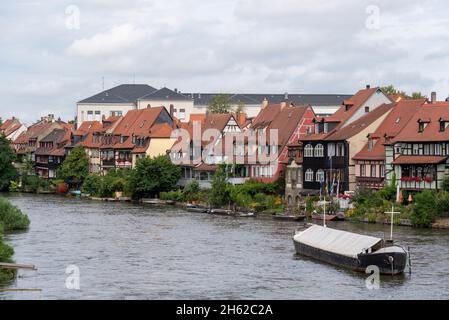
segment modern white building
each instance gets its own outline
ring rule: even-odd
[[[184,122],[189,122],[191,114],[204,114],[214,97],[218,95],[227,95],[232,106],[243,106],[244,110],[248,117],[256,117],[264,104],[278,104],[282,102],[292,103],[298,105],[311,106],[317,116],[325,116],[332,115],[341,105],[344,100],[348,99],[353,95],[333,94],[262,94],[198,93],[182,93],[176,89],[172,90],[167,88],[157,89],[145,84],[123,84],[104,91],[77,103],[77,122],[78,126],[85,121],[98,121],[105,117],[125,115],[130,110],[164,106],[174,116]]]

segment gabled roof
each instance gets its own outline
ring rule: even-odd
[[[409,123],[411,119],[418,111],[422,107],[426,101],[425,99],[415,100],[406,100],[404,99],[395,104],[392,110],[375,132],[371,133],[368,137],[372,140],[371,147],[368,142],[359,153],[354,156],[353,160],[385,160],[385,149],[384,145],[386,141],[386,137],[393,138]]]
[[[89,133],[89,132],[93,132],[99,130],[101,130],[103,126],[101,122],[97,121],[84,121],[80,126],[74,133],[74,135],[81,136],[83,136]]]
[[[148,94],[139,98],[138,100],[153,100],[162,101],[160,100],[166,101],[164,100],[171,101],[178,101],[191,100],[191,99],[184,95],[174,91],[165,87],[161,89]]]
[[[281,111],[282,107],[281,104],[273,104],[267,106],[261,110],[254,120],[252,121],[251,128],[255,129],[259,128],[263,128],[266,127],[271,124],[271,123],[278,115]]]
[[[341,122],[339,126],[344,126],[345,122],[349,120],[371,96],[380,90],[381,90],[378,86],[373,88],[369,88],[360,90],[353,96],[347,101],[344,101],[343,105],[331,116],[327,118],[323,119],[330,122],[335,121]],[[347,108],[346,107],[345,103],[351,107]]]
[[[137,110],[132,110],[127,113],[123,118],[123,119],[117,126],[113,132],[114,135],[119,135],[128,136],[132,135],[141,136],[148,136],[150,129],[154,124],[154,123],[161,113],[166,109],[163,107],[156,107],[154,108],[149,108]]]
[[[146,84],[123,84],[101,92],[86,99],[80,101],[77,103],[134,103],[140,98],[154,92],[158,90]]]
[[[424,104],[414,115],[403,129],[391,142],[430,142],[449,141],[449,128],[443,131],[440,131],[440,119],[449,119],[449,102],[437,102],[432,104]],[[424,119],[429,121],[423,131],[424,132],[419,132],[419,128],[418,121]]]
[[[293,134],[301,121],[305,113],[309,107],[303,106],[290,106],[288,107],[284,107],[276,116],[266,130],[277,130],[278,134],[278,143],[281,147],[279,150],[280,153],[288,142],[290,138]]]

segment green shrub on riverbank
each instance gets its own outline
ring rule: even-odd
[[[2,224],[5,231],[23,230],[27,229],[30,223],[28,216],[22,213],[20,209],[10,203],[9,201],[4,198],[0,197],[0,223]]]
[[[97,174],[91,174],[87,176],[83,184],[82,188],[82,192],[90,195],[96,197],[106,198],[113,197],[116,192],[123,192],[127,195],[130,195],[129,188],[129,182],[131,171],[128,169],[116,170],[110,169],[105,176],[101,176]]]
[[[22,213],[20,209],[13,205],[7,200],[1,197],[0,198],[0,262],[10,263],[12,262],[13,248],[3,243],[3,231],[7,231],[22,230],[28,228],[30,222],[27,216]],[[0,269],[0,282],[2,282],[13,279],[16,271],[4,269]]]
[[[10,141],[6,139],[3,135],[0,134],[0,191],[8,191],[10,184],[10,182],[16,180],[18,176],[17,170],[15,168],[12,164],[15,160],[16,156],[13,150],[10,145]]]

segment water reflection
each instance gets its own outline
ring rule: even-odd
[[[128,204],[95,202],[49,196],[21,195],[8,197],[29,215],[32,223],[29,232],[6,235],[7,239],[16,248],[15,261],[22,263],[31,263],[40,267],[38,272],[20,272],[20,277],[9,287],[18,288],[42,288],[42,293],[0,293],[0,298],[9,299],[198,299],[442,299],[449,298],[449,234],[443,231],[395,228],[395,240],[412,248],[412,276],[406,274],[402,277],[381,276],[381,290],[367,290],[365,283],[367,275],[342,269],[295,255],[292,237],[295,229],[302,227],[302,223],[275,221],[271,219],[251,219],[214,216],[198,213],[189,213],[174,207],[165,208]],[[389,226],[342,223],[330,223],[329,226],[379,237],[389,236]],[[70,263],[79,266],[81,273],[81,291],[65,289],[66,268]]]

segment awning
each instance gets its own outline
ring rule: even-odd
[[[439,156],[400,156],[392,162],[396,165],[417,164],[437,164],[444,163],[447,159],[449,157]]]
[[[376,245],[382,241],[382,239],[369,236],[366,236],[330,228],[326,228],[318,225],[313,225],[304,231],[298,234],[294,237],[295,241],[318,249],[353,258],[357,258],[358,254],[362,253]]]

